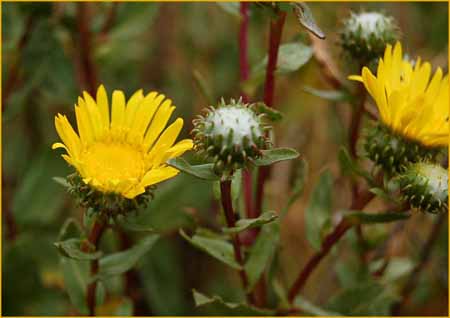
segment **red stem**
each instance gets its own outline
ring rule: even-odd
[[[234,211],[232,206],[231,189],[231,180],[226,180],[220,182],[221,196],[221,201],[225,216],[227,224],[229,228],[235,227],[236,221]],[[244,265],[241,248],[241,243],[237,235],[232,235],[232,241],[234,252],[235,259],[238,264],[242,266]],[[247,301],[250,303],[254,303],[254,298],[252,293],[247,293],[248,282],[248,278],[246,273],[244,269],[240,269],[239,272],[243,287],[246,293]]]
[[[430,231],[427,239],[420,253],[420,257],[419,261],[411,272],[407,281],[402,290],[401,295],[401,300],[392,307],[392,315],[400,315],[403,308],[408,302],[412,293],[416,286],[419,279],[420,273],[425,267],[430,258],[433,248],[439,237],[440,231],[444,223],[448,221],[447,218],[448,217],[447,213],[442,213],[435,222]]]
[[[265,83],[264,92],[264,101],[266,105],[272,107],[273,105],[275,82],[275,74],[278,58],[278,53],[281,40],[281,37],[286,16],[286,12],[279,12],[276,20],[271,20],[270,28],[269,41],[268,63],[267,63]]]
[[[97,88],[97,77],[96,73],[95,66],[92,60],[92,54],[91,50],[92,46],[92,39],[90,27],[90,12],[89,3],[78,3],[77,10],[77,23],[79,34],[80,48],[81,70],[81,77],[83,84],[89,93],[94,96]]]
[[[106,228],[104,220],[96,220],[93,225],[90,233],[87,240],[90,244],[84,244],[81,249],[85,252],[95,252],[98,248],[98,244],[100,239]],[[89,311],[89,316],[95,316],[96,298],[96,294],[97,282],[96,280],[92,282],[87,286],[86,300]],[[97,259],[91,261],[91,277],[95,276],[98,272],[99,267],[99,263]],[[94,250],[91,248],[94,247]]]
[[[272,107],[273,105],[275,84],[275,74],[278,58],[278,53],[284,24],[286,16],[286,12],[279,12],[276,20],[272,20],[270,25],[269,42],[268,61],[266,70],[266,74],[264,92],[264,103],[268,106]],[[270,174],[270,166],[265,166],[258,169],[258,177],[256,193],[255,211],[257,217],[262,213],[262,207],[264,192],[264,185]]]
[[[249,14],[248,16],[249,3],[243,1],[240,5],[241,20],[239,32],[239,57],[240,75],[240,79],[241,83],[245,81],[249,78],[249,74],[248,49],[248,36]],[[249,219],[255,217],[253,206],[253,199],[252,176],[251,171],[244,169],[243,172],[243,186],[244,198],[246,210],[246,214]],[[245,104],[249,101],[249,97],[242,91],[241,95]]]
[[[331,249],[354,224],[349,222],[347,219],[343,218],[330,234],[327,235],[322,242],[321,249],[310,258],[289,291],[288,298],[289,302],[292,303],[296,296],[304,286],[311,274],[318,266],[323,258],[328,254]],[[372,200],[375,195],[369,191],[366,191],[360,195],[350,208],[350,210],[360,210]]]

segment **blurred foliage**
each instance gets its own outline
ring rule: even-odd
[[[89,15],[84,22],[80,22],[77,3],[55,2],[51,3],[2,3],[2,155],[2,203],[3,231],[2,302],[4,315],[76,315],[86,309],[72,304],[85,292],[79,279],[86,279],[86,266],[68,259],[61,260],[54,245],[65,219],[72,217],[80,224],[88,223],[82,211],[52,178],[66,176],[71,170],[50,146],[57,138],[53,122],[57,112],[66,114],[74,122],[73,106],[82,90],[90,88],[84,74],[81,23],[87,23],[91,34],[91,57],[96,79],[110,90],[122,88],[128,96],[137,89],[158,90],[170,97],[177,107],[175,116],[183,116],[187,124],[208,102],[196,84],[200,78],[213,99],[239,97],[238,47],[237,40],[239,20],[237,4],[189,3],[86,3]],[[320,232],[331,222],[331,208],[341,208],[348,199],[349,187],[339,175],[339,148],[345,144],[349,110],[347,93],[334,91],[324,83],[318,63],[314,61],[305,31],[291,14],[285,27],[280,63],[277,86],[275,104],[285,115],[274,131],[278,144],[296,148],[309,163],[309,178],[290,188],[290,181],[296,178],[295,167],[284,164],[277,165],[268,188],[269,198],[274,199],[268,208],[281,209],[287,192],[304,192],[301,198],[289,204],[286,218],[267,226],[254,247],[264,252],[249,259],[245,266],[253,271],[252,284],[259,277],[269,259],[276,259],[283,272],[276,280],[282,285],[289,286],[308,257],[321,241]],[[213,197],[213,183],[182,175],[158,186],[154,199],[146,210],[131,220],[134,225],[143,224],[164,234],[138,263],[136,289],[141,295],[147,315],[198,315],[213,312],[201,307],[215,305],[221,315],[234,305],[248,313],[241,303],[244,298],[237,275],[221,263],[196,250],[177,233],[180,226],[190,232],[196,222],[205,227],[220,229],[217,201]],[[423,215],[414,215],[396,239],[397,245],[392,253],[396,258],[381,281],[374,281],[364,267],[350,253],[356,245],[354,234],[349,232],[339,250],[344,255],[336,261],[337,250],[312,278],[298,302],[312,313],[336,312],[351,315],[385,315],[396,297],[390,286],[404,282],[434,218]],[[448,8],[446,3],[309,3],[315,20],[327,36],[327,43],[344,76],[354,71],[351,62],[341,58],[337,42],[341,19],[349,15],[350,10],[383,10],[398,19],[405,48],[410,52],[447,69],[448,31]],[[430,262],[423,272],[407,312],[416,315],[446,315],[448,296],[448,230],[445,224]],[[250,16],[249,57],[253,71],[251,79],[242,86],[257,99],[261,98],[263,86],[260,71],[265,62],[269,13],[253,4]],[[106,315],[133,314],[131,300],[123,297],[125,281],[117,277],[103,280],[105,295],[97,295],[103,302],[98,311]],[[109,232],[102,243],[104,250],[117,252],[123,242]],[[326,183],[327,193],[316,190],[316,182]],[[134,241],[141,242],[143,233],[130,234]],[[340,187],[330,188],[333,175]],[[304,230],[311,222],[316,231]],[[183,133],[186,137],[191,127],[188,123]],[[316,198],[307,207],[309,197]],[[322,219],[309,217],[319,213]],[[325,304],[321,309],[311,304]],[[69,226],[68,232],[77,228]]]

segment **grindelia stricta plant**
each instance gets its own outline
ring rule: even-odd
[[[171,100],[156,92],[145,93],[140,89],[127,99],[121,90],[114,91],[110,99],[102,84],[94,97],[85,92],[79,97],[75,109],[76,130],[65,115],[58,114],[55,119],[56,130],[61,140],[52,146],[74,170],[66,179],[58,178],[83,209],[83,226],[72,220],[66,222],[55,245],[63,256],[62,261],[90,266],[76,305],[81,314],[99,315],[107,284],[112,276],[125,277],[162,234],[133,218],[147,208],[151,212],[157,185],[181,172],[200,179],[199,184],[212,191],[199,192],[188,176],[181,189],[191,187],[196,191],[186,192],[191,200],[206,201],[204,212],[187,206],[179,196],[169,191],[168,200],[182,202],[182,214],[189,222],[171,226],[170,238],[177,237],[181,247],[191,246],[207,254],[236,277],[237,285],[229,284],[235,298],[232,302],[220,295],[209,296],[193,288],[192,295],[196,308],[225,315],[378,315],[396,312],[406,299],[405,292],[411,284],[398,279],[397,286],[388,282],[392,262],[387,252],[390,238],[395,236],[385,224],[409,220],[422,212],[423,217],[431,218],[438,214],[437,224],[448,209],[448,172],[443,162],[449,135],[449,105],[448,76],[438,67],[433,73],[431,63],[406,58],[398,41],[400,31],[394,18],[377,12],[352,13],[343,23],[338,48],[356,63],[343,72],[350,74],[351,67],[358,67],[358,75],[350,75],[346,81],[331,70],[325,48],[317,44],[325,38],[306,3],[243,3],[224,6],[230,14],[240,15],[239,42],[240,87],[229,95],[239,98],[221,98],[207,80],[195,69],[195,77],[206,100],[203,111],[192,116],[191,139],[177,140],[183,126],[183,119],[169,120],[175,109]],[[312,57],[334,91],[308,89],[312,94],[331,101],[335,107],[352,107],[332,114],[345,120],[336,120],[340,136],[339,165],[318,166],[315,185],[308,193],[309,198],[296,206],[300,222],[290,224],[309,246],[299,268],[290,260],[296,275],[285,275],[282,230],[291,207],[303,194],[308,168],[308,151],[298,142],[297,149],[278,146],[293,144],[296,137],[278,138],[284,118],[281,111],[288,103],[277,99],[276,86],[282,75],[299,71]],[[357,259],[349,270],[335,269],[340,281],[338,290],[322,308],[310,303],[303,292],[310,279],[325,258],[337,254],[341,266],[348,257]],[[266,56],[253,69],[248,58],[250,25],[255,14],[268,27]],[[130,242],[127,231],[139,231],[141,236],[137,243],[117,253],[115,244],[101,238],[109,231]],[[310,38],[296,36],[290,43],[283,44],[285,22],[294,17],[309,33]],[[424,252],[425,260],[414,264],[411,257],[404,273],[416,276],[428,257]],[[277,200],[272,200],[277,177],[285,181]],[[351,246],[343,257],[336,245],[342,242]],[[293,133],[308,137],[306,127],[296,127]],[[74,235],[66,229],[74,222],[80,235]],[[337,210],[333,199],[348,190],[348,196],[341,196]],[[326,277],[317,277],[318,286],[326,285]],[[351,284],[340,277],[351,271]],[[161,223],[169,221],[164,205]],[[125,296],[132,298],[133,291],[123,287]],[[311,138],[311,145],[316,151],[321,145]],[[285,166],[273,170],[274,164],[282,161]],[[65,267],[70,276],[83,276]],[[292,101],[301,108],[304,100]],[[219,284],[216,275],[207,278]],[[181,157],[190,149],[192,156]],[[211,287],[197,284],[202,290]]]
[[[91,230],[82,241],[68,241],[56,243],[64,255],[79,260],[92,259],[90,283],[86,293],[86,302],[91,315],[95,315],[97,281],[102,270],[99,266],[98,244],[105,229],[116,222],[122,215],[126,220],[127,215],[146,206],[151,198],[154,185],[177,175],[179,171],[167,165],[166,160],[180,156],[194,146],[191,139],[175,142],[183,126],[183,120],[179,118],[165,128],[175,108],[170,99],[166,99],[164,95],[153,92],[144,95],[142,90],[137,91],[127,102],[123,91],[113,91],[111,107],[104,86],[99,86],[95,100],[86,92],[78,100],[75,110],[78,134],[73,129],[66,116],[58,114],[55,119],[55,125],[62,142],[53,143],[52,149],[62,148],[67,152],[61,156],[77,171],[67,178],[69,191],[94,219]]]

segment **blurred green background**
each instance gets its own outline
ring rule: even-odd
[[[73,107],[78,95],[95,82],[104,84],[108,91],[121,88],[128,96],[137,89],[158,90],[171,98],[177,107],[175,115],[184,117],[187,124],[182,133],[187,136],[192,118],[208,103],[194,81],[194,72],[201,74],[215,99],[239,97],[238,34],[239,20],[232,5],[208,3],[90,3],[80,4],[59,2],[55,3],[2,3],[2,270],[2,315],[77,315],[65,291],[59,256],[54,245],[63,222],[70,216],[82,220],[83,210],[75,206],[74,201],[51,177],[67,175],[71,170],[50,145],[58,139],[54,127],[54,115],[64,112],[74,124]],[[141,309],[147,315],[198,315],[205,314],[195,308],[191,292],[193,288],[210,295],[217,294],[230,301],[241,299],[239,280],[235,272],[188,245],[178,234],[178,227],[192,227],[195,220],[204,226],[217,227],[218,209],[209,184],[183,174],[157,187],[155,199],[141,217],[165,234],[139,264],[138,270],[133,272],[136,292],[141,296]],[[338,148],[345,143],[350,106],[344,103],[333,104],[304,92],[303,86],[327,89],[316,60],[312,59],[297,71],[277,78],[275,105],[286,114],[283,122],[275,128],[276,144],[296,148],[309,162],[310,171],[304,195],[292,207],[282,226],[282,238],[279,263],[283,285],[290,285],[312,251],[304,236],[304,207],[319,172],[328,167],[336,176],[334,208],[339,209],[348,205],[350,194],[348,181],[339,177]],[[403,47],[413,57],[418,55],[448,70],[448,6],[442,3],[309,3],[316,20],[327,35],[326,43],[343,77],[355,70],[339,51],[338,32],[343,18],[348,17],[350,10],[380,10],[396,18],[401,29]],[[448,295],[448,237],[446,224],[429,262],[423,272],[406,312],[415,315],[447,315]],[[346,271],[352,273],[351,258],[352,236],[348,236],[337,252],[326,259],[308,283],[304,293],[314,304],[326,303],[339,289]],[[414,262],[435,217],[416,213],[395,238],[395,244],[388,252],[404,262]],[[250,63],[254,68],[264,58],[268,40],[268,13],[254,5],[251,10],[249,42]],[[279,211],[289,189],[293,167],[289,164],[278,164],[266,189],[269,205]],[[118,278],[108,282],[106,300],[100,312],[110,315],[128,313],[121,295],[126,285]],[[297,41],[309,44],[308,35],[289,14],[284,31],[282,43]],[[110,234],[105,240],[105,250],[118,250],[122,242]],[[253,101],[262,98],[262,87],[250,87]],[[365,231],[368,236],[387,233],[390,226]],[[90,43],[86,46],[86,32],[90,33]],[[91,61],[85,62],[86,51]]]

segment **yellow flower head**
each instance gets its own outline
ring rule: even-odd
[[[145,192],[145,188],[175,176],[180,171],[164,163],[169,159],[179,156],[194,146],[192,140],[186,139],[174,144],[183,126],[182,118],[177,118],[169,127],[165,128],[171,115],[175,108],[170,99],[165,99],[164,95],[152,92],[144,96],[143,91],[139,89],[127,102],[122,91],[113,91],[111,113],[105,88],[101,85],[98,89],[95,100],[86,91],[78,100],[75,110],[79,136],[74,130],[65,115],[58,114],[55,118],[56,129],[63,143],[54,143],[51,149],[64,148],[68,154],[61,155],[69,164],[76,168],[84,183],[88,184],[95,189],[104,193],[114,193],[119,194],[128,199],[133,199],[138,195]]]
[[[376,102],[382,122],[392,130],[406,138],[416,141],[425,146],[448,146],[449,128],[448,124],[449,110],[449,86],[448,75],[444,75],[439,67],[431,79],[431,65],[427,62],[422,63],[419,57],[414,63],[403,58],[401,44],[397,42],[393,50],[390,44],[385,49],[384,58],[380,58],[376,75],[375,77],[367,67],[363,68],[361,76],[352,75],[349,79],[363,82],[367,90]]]

